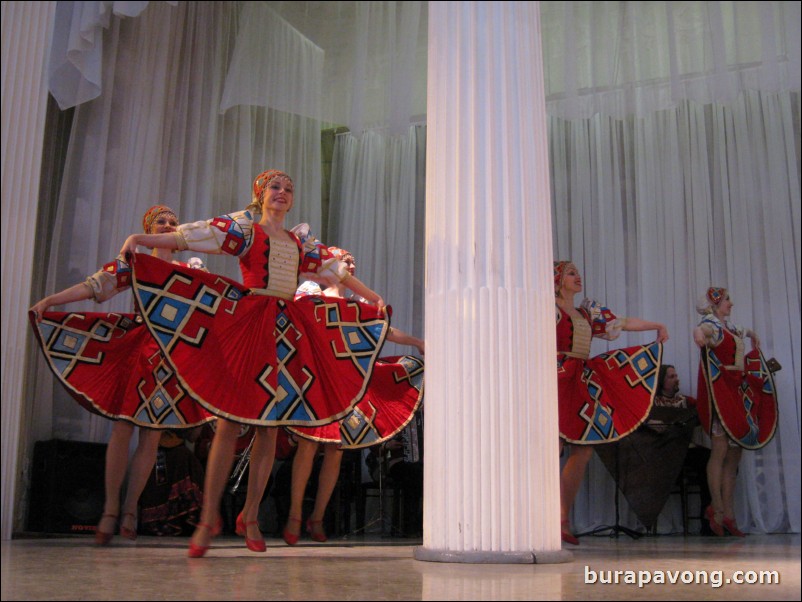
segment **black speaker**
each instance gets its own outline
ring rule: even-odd
[[[93,533],[102,515],[104,503],[104,477],[106,444],[71,441],[54,439],[35,443],[27,528],[33,532],[58,533]]]

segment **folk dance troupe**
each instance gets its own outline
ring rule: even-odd
[[[189,429],[217,420],[203,483],[201,516],[189,545],[189,557],[204,557],[222,528],[220,506],[242,424],[254,427],[246,502],[236,521],[236,531],[253,552],[267,550],[256,516],[274,463],[277,428],[287,428],[309,447],[292,482],[295,498],[304,487],[319,443],[334,457],[344,449],[375,445],[395,436],[419,409],[423,398],[423,360],[417,356],[379,357],[385,339],[415,346],[422,356],[424,342],[390,327],[390,312],[382,297],[355,277],[351,253],[319,242],[305,223],[287,230],[285,220],[294,203],[294,181],[281,170],[267,170],[254,179],[252,203],[243,210],[180,226],[174,212],[163,204],[152,207],[144,217],[143,232],[128,236],[118,257],[84,282],[45,298],[30,308],[30,321],[43,354],[56,377],[85,409],[115,421],[107,453],[106,501],[95,539],[98,545],[108,545],[118,528],[121,536],[136,538],[136,502],[154,462],[160,429]],[[581,273],[571,261],[554,261],[554,280],[560,452],[567,452],[560,478],[561,538],[568,544],[580,543],[571,528],[570,513],[595,445],[618,441],[640,427],[651,410],[668,332],[664,324],[633,317],[619,317],[597,300],[586,298],[577,305],[574,298],[583,291]],[[728,319],[732,304],[726,289],[710,287],[697,307],[703,318],[692,334],[701,351],[698,392],[700,421],[714,444],[708,469],[712,502],[705,514],[715,534],[744,535],[735,523],[732,497],[741,449],[759,449],[771,440],[777,425],[777,403],[773,380],[754,332],[731,325]],[[51,306],[91,298],[101,302],[126,289],[133,289],[138,313],[53,312]],[[172,260],[173,251],[230,255],[238,260],[243,282],[208,272],[196,257],[185,263]],[[593,337],[613,341],[624,331],[655,331],[655,341],[590,356]],[[313,540],[326,541],[321,522],[340,464],[335,459],[306,528]],[[140,427],[140,448],[132,459],[127,500],[120,504],[120,490],[126,470],[128,445],[133,427]],[[302,524],[299,505],[294,504],[282,536],[289,545],[297,543]],[[753,350],[745,354],[743,338],[752,338]],[[153,249],[151,256],[137,252],[140,246]]]

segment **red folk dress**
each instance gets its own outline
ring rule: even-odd
[[[720,320],[712,314],[707,314],[698,325],[709,325],[714,333],[701,353],[697,391],[699,419],[706,433],[710,436],[716,415],[729,438],[745,449],[758,449],[766,445],[775,435],[778,418],[778,405],[773,378],[760,351],[754,349],[745,355],[744,332],[742,328]]]
[[[85,312],[44,312],[42,321],[38,323],[33,312],[29,312],[29,319],[41,350],[53,374],[77,401],[87,410],[107,418],[126,420],[144,428],[165,429],[191,428],[216,419],[189,396],[181,386],[140,316],[136,314]],[[131,286],[131,272],[129,263],[118,257],[86,280],[96,302],[105,301]],[[202,262],[196,258],[191,258],[191,264],[179,263],[171,264],[156,258],[149,258],[156,263],[180,266],[184,269],[201,272]]]
[[[398,357],[383,357],[376,362],[373,375],[365,395],[349,415],[340,420],[321,427],[286,427],[290,432],[300,437],[326,444],[337,444],[343,449],[356,449],[380,444],[398,434],[411,421],[423,400],[424,360],[414,356],[405,355]],[[320,297],[324,296],[320,286],[313,282],[307,281],[300,286],[296,293],[296,298],[311,295]],[[359,297],[351,296],[352,300],[363,300]]]
[[[200,252],[230,254],[239,258],[243,284],[212,273],[202,273],[153,261],[150,257],[138,254],[133,269],[135,297],[145,321],[185,390],[200,404],[215,415],[246,424],[266,426],[319,426],[347,416],[365,393],[389,326],[389,318],[379,313],[377,306],[341,299],[308,297],[293,299],[301,274],[327,283],[347,275],[344,265],[331,256],[327,248],[312,237],[304,224],[290,233],[294,241],[271,240],[247,210],[178,227],[179,246]]]
[[[592,337],[614,340],[620,335],[622,324],[609,309],[590,299],[585,299],[578,310],[584,319],[575,322],[571,316],[560,308],[556,307],[558,388],[560,436],[568,442],[578,444],[597,444],[613,442],[631,433],[646,419],[651,408],[662,358],[662,345],[658,343],[615,350],[593,357],[589,356]]]

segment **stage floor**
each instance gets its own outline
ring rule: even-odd
[[[800,600],[800,534],[786,535],[751,535],[744,539],[703,537],[661,536],[639,538],[598,536],[582,537],[580,546],[563,546],[574,554],[572,563],[546,565],[450,564],[416,561],[412,554],[419,541],[391,539],[336,540],[321,544],[304,541],[292,548],[277,539],[268,539],[267,553],[250,553],[238,537],[220,537],[204,559],[190,559],[186,557],[187,538],[140,537],[135,543],[116,536],[109,547],[96,547],[90,537],[23,538],[2,542],[2,600],[609,600]],[[756,581],[762,578],[765,583],[739,584],[735,580]],[[638,585],[648,578],[652,583]],[[653,583],[663,577],[666,583]]]

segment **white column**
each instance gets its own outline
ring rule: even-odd
[[[539,2],[430,2],[428,55],[426,265],[426,367],[424,513],[424,544],[414,552],[417,559],[456,562],[558,562],[570,560],[572,554],[562,551],[559,532],[559,463],[551,220],[545,101],[540,40]]]
[[[2,515],[2,540],[10,540],[13,528],[15,492],[18,474],[18,452],[26,342],[30,340],[28,334],[27,309],[30,303],[31,275],[34,258],[33,254],[47,96],[44,69],[49,48],[56,2],[2,2],[2,11],[2,181],[2,332]]]

